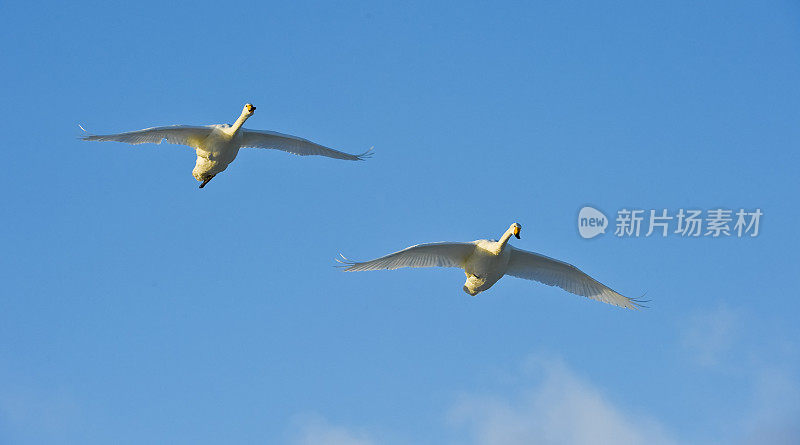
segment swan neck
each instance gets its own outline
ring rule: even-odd
[[[513,229],[509,228],[503,235],[499,240],[501,249],[505,247],[513,233]]]
[[[240,116],[232,126],[231,129],[233,134],[235,135],[240,129],[244,123],[249,117],[250,116],[246,113],[242,113]]]

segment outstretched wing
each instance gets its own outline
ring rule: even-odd
[[[297,155],[302,156],[317,155],[346,160],[363,160],[371,155],[371,149],[363,153],[355,155],[346,153],[320,145],[305,139],[294,136],[283,134],[277,132],[242,129],[242,147],[249,147],[282,150]]]
[[[438,243],[419,244],[374,260],[363,262],[353,262],[346,259],[337,260],[345,265],[345,271],[362,271],[387,269],[391,270],[406,267],[456,267],[463,268],[466,260],[474,251],[476,245],[472,243],[451,243],[444,242]]]
[[[164,140],[171,144],[184,145],[195,148],[212,133],[213,126],[204,127],[196,126],[174,125],[174,126],[156,127],[135,131],[116,134],[102,135],[89,135],[80,138],[89,141],[116,141],[137,145],[135,144],[152,143],[159,144]]]
[[[552,286],[556,286],[571,293],[629,309],[637,309],[641,302],[624,296],[587,275],[574,266],[539,254],[518,249],[512,247],[511,255],[506,274],[521,278],[537,281]]]

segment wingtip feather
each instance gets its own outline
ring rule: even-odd
[[[366,151],[360,154],[354,155],[356,156],[356,160],[360,160],[361,161],[371,158],[374,154],[374,146],[371,147]]]
[[[643,303],[648,303],[653,300],[647,299],[646,300],[642,298],[647,294],[645,292],[641,297],[637,298],[629,298],[629,299],[635,307],[632,309],[649,308],[651,307]]]
[[[88,132],[81,124],[77,124],[78,127],[86,134],[79,136],[78,135],[78,139],[83,140],[90,140],[94,135]]]
[[[335,258],[336,261],[341,264],[333,266],[339,268],[344,269],[344,271],[350,271],[348,270],[354,266],[357,263],[347,258],[341,253],[339,253],[338,257]]]

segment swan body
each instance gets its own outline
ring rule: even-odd
[[[204,126],[192,126],[180,125],[150,128],[124,133],[104,135],[89,135],[82,137],[83,140],[94,141],[115,141],[133,144],[152,143],[159,144],[164,140],[172,144],[184,145],[195,148],[197,159],[192,174],[201,183],[200,188],[204,187],[212,178],[224,170],[235,160],[240,148],[247,147],[276,149],[302,156],[318,155],[345,160],[362,160],[369,156],[371,150],[361,154],[353,155],[329,148],[298,137],[270,131],[260,131],[241,128],[245,121],[254,114],[256,107],[251,104],[245,104],[241,114],[233,125],[224,124]]]
[[[467,279],[463,288],[465,292],[473,296],[483,291],[488,289],[498,281],[503,276],[511,257],[511,250],[499,241],[491,240],[479,240],[474,242],[474,250],[472,254],[468,256],[465,262],[464,268]]]
[[[403,267],[457,267],[463,269],[467,278],[462,290],[473,296],[490,288],[505,275],[509,275],[540,282],[549,285],[559,287],[571,293],[629,309],[637,309],[641,302],[624,296],[597,281],[570,264],[535,253],[515,248],[508,243],[511,236],[520,237],[521,226],[514,222],[499,240],[479,240],[467,243],[437,243],[419,244],[374,260],[363,262],[351,262],[343,257],[339,262],[343,263],[346,271],[359,271],[387,269],[391,270]]]

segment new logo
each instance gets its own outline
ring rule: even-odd
[[[578,215],[578,230],[581,237],[587,239],[595,237],[602,233],[604,233],[609,224],[606,216],[600,211],[590,206],[586,206],[581,208]]]

